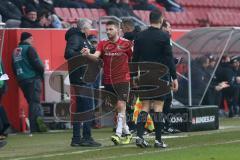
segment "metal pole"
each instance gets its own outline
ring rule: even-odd
[[[173,44],[180,49],[187,53],[188,59],[188,100],[189,106],[192,106],[192,87],[191,89],[192,85],[191,70],[191,54],[188,50],[177,43],[173,41],[172,42]]]

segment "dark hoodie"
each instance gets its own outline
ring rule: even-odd
[[[81,54],[80,50],[81,51],[85,46],[85,48],[89,48],[91,53],[94,53],[95,51],[95,50],[90,44],[87,39],[85,34],[81,32],[78,28],[71,28],[66,32],[65,37],[65,39],[67,42],[65,50],[65,54],[64,56],[67,61],[68,59],[68,61],[69,75],[71,84],[83,84],[83,76],[85,81],[86,79],[85,73],[86,71],[86,66],[83,67],[77,66],[79,68],[76,68],[76,64],[75,64],[69,63],[71,59],[74,57],[80,56]],[[90,65],[94,67],[98,65]],[[72,62],[74,63],[74,61],[71,61]],[[89,64],[88,69],[90,66]],[[77,59],[76,59],[77,61],[79,60]],[[94,76],[93,73],[92,75]],[[89,69],[88,70],[89,72]]]
[[[94,49],[88,41],[86,35],[83,33],[77,28],[71,28],[66,32],[65,37],[66,42],[67,40],[67,44],[65,50],[65,54],[64,56],[66,60],[67,60],[75,56],[81,55],[80,51],[85,47],[90,49],[90,52],[93,53],[96,51]]]

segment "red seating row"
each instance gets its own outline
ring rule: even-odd
[[[89,19],[98,21],[100,17],[105,16],[107,15],[104,9],[88,9],[76,8],[78,9],[72,8],[54,8],[55,13],[64,21],[69,22],[75,22],[80,18],[89,18]]]
[[[208,19],[210,23],[211,26],[240,26],[240,18],[239,20],[240,13],[223,12],[212,12],[208,13]]]
[[[173,28],[190,28],[199,27],[202,19],[203,20],[208,23],[212,26],[239,26],[240,24],[240,18],[239,20],[240,13],[236,11],[238,10],[236,9],[228,9],[212,8],[210,9],[202,7],[188,7],[188,10],[187,10],[183,12],[164,12],[164,15],[167,20],[172,24]],[[71,8],[55,8],[55,13],[65,21],[72,23],[74,23],[80,18],[89,18],[89,19],[98,21],[100,17],[105,16],[106,16],[106,14],[105,10],[101,9],[85,9],[77,8],[79,9]],[[150,11],[138,10],[134,10],[134,13],[140,17],[142,21],[146,23],[147,24],[149,24],[149,17]]]
[[[208,7],[213,8],[211,7],[220,8],[240,8],[240,5],[239,0],[177,0],[177,2],[181,5],[185,7]]]
[[[149,19],[150,11],[140,10],[134,10],[134,12],[140,19],[141,17],[141,19],[144,23],[149,24]]]
[[[173,26],[176,25],[194,26],[197,27],[198,25],[198,23],[193,13],[192,12],[188,12],[187,11],[183,12],[176,12],[178,13],[170,12],[166,12],[164,13],[165,17]]]

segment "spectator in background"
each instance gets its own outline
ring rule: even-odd
[[[21,39],[19,44],[18,46],[13,52],[12,56],[13,70],[16,76],[19,85],[22,90],[27,101],[29,106],[29,111],[30,129],[31,133],[36,132],[43,132],[47,131],[47,128],[43,121],[42,116],[43,118],[43,109],[40,102],[40,98],[42,90],[42,86],[41,85],[44,74],[44,68],[43,64],[36,51],[32,46],[33,42],[33,38],[31,33],[25,32],[24,31],[21,35]]]
[[[153,10],[158,8],[153,5],[148,3],[148,0],[133,0],[134,4],[133,5],[133,9],[140,10]]]
[[[238,86],[237,85],[238,89],[238,96],[236,97],[237,101],[237,104],[239,107],[240,110],[240,56],[239,56],[234,59],[237,59],[238,63],[238,67],[236,67],[235,72],[237,76],[237,80]],[[240,113],[239,114],[240,116]]]
[[[10,1],[14,4],[16,5],[14,6],[17,6],[19,10],[20,10],[22,14],[24,14],[23,10],[26,3],[26,0],[8,0]]]
[[[233,117],[234,113],[234,98],[235,92],[236,90],[234,89],[235,81],[235,74],[231,66],[230,59],[230,57],[228,56],[223,56],[221,60],[221,62],[216,72],[216,79],[218,83],[220,83],[225,81],[231,86],[222,90],[222,100],[221,104],[220,109],[224,110],[225,109],[225,114],[227,111],[225,108],[229,107],[228,108],[229,112],[228,115],[229,117]],[[225,104],[224,101],[228,102],[227,103],[227,106],[224,105]]]
[[[32,7],[38,12],[42,11],[44,8],[43,9],[40,3],[40,0],[25,0],[26,2],[25,1],[25,6],[31,6]]]
[[[206,94],[204,98],[204,101],[205,105],[215,105],[219,106],[220,104],[221,97],[221,93],[220,91],[224,88],[228,87],[229,85],[228,86],[227,82],[219,83],[217,82],[216,77],[217,76],[213,76],[209,87]],[[209,75],[209,79],[212,76],[214,69],[216,66],[216,60],[212,54],[207,54],[206,56],[209,60],[209,64],[207,68],[207,72]]]
[[[183,10],[181,6],[174,0],[156,0],[156,2],[161,4],[165,6],[163,7],[165,7],[167,11],[174,12],[182,12]]]
[[[82,3],[85,3],[86,4],[88,8],[100,8],[100,7],[96,2],[96,0],[74,0],[74,1]]]
[[[38,21],[37,20],[37,11],[34,7],[30,5],[30,7],[29,5],[26,9],[26,16],[22,17],[21,21],[20,28],[40,28],[42,27]]]
[[[55,8],[56,7],[61,7],[65,8],[63,7],[68,8],[87,8],[87,5],[85,3],[77,1],[77,2],[73,0],[53,0]]]
[[[107,14],[111,16],[122,17],[132,16],[137,18],[140,19],[137,15],[135,15],[132,8],[129,4],[129,0],[109,0],[109,3],[105,3],[104,9],[106,10]]]
[[[13,3],[11,1],[5,0],[0,0],[0,15],[2,15],[2,21],[5,22],[9,19],[20,20],[22,16],[22,14],[18,7]]]
[[[192,63],[192,95],[193,105],[198,105],[203,95],[205,89],[210,78],[209,74],[208,73],[207,69],[209,65],[209,59],[205,56],[201,56],[203,57],[196,58]]]
[[[40,4],[43,9],[46,10],[51,13],[54,13],[54,4],[53,0],[40,0]]]
[[[230,62],[234,73],[235,75],[236,83],[234,85],[234,94],[233,107],[234,115],[238,115],[239,113],[240,107],[239,109],[240,105],[239,107],[239,101],[238,97],[239,98],[240,82],[240,75],[239,62],[237,58],[233,57]]]
[[[50,13],[46,11],[41,11],[38,15],[38,21],[42,29],[43,28],[53,28],[52,24],[51,23],[50,19],[48,19]]]
[[[42,12],[44,10],[49,11],[47,12],[53,13],[54,11],[54,4],[53,0],[24,0],[24,5],[27,6],[31,5],[33,7],[38,11],[36,12]]]
[[[41,11],[38,15],[38,20],[42,28],[63,28],[62,22],[60,20],[55,14],[52,14],[46,10]]]
[[[48,18],[53,28],[65,28],[62,22],[58,17],[56,14],[51,14]]]
[[[209,74],[212,74],[214,69],[216,65],[216,60],[213,55],[210,54],[206,56],[209,58],[209,63],[208,70]]]

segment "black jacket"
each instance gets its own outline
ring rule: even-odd
[[[2,15],[2,18],[4,22],[8,20],[9,19],[13,19],[20,20],[22,15],[20,10],[18,9],[16,5],[9,1],[6,1],[0,0],[0,15]]]
[[[148,29],[141,32],[137,35],[135,40],[134,42],[134,46],[133,61],[136,62],[156,62],[161,63],[165,65],[169,68],[170,75],[172,79],[176,79],[177,77],[176,72],[176,68],[173,57],[172,52],[172,47],[170,43],[170,38],[168,34],[157,28],[153,27],[149,27]]]
[[[126,32],[123,37],[124,38],[131,41],[135,40],[135,39],[137,35],[141,30],[141,28],[137,26],[138,27],[135,27],[134,31],[130,32]]]
[[[209,81],[211,76],[206,68],[205,68],[197,61],[193,61],[192,66],[192,99],[193,105],[198,105],[203,95]],[[205,100],[203,101],[207,101],[208,96],[205,95]]]
[[[20,28],[42,28],[42,27],[39,23],[38,21],[31,21],[25,17],[22,17],[21,21]]]
[[[77,57],[81,55],[81,52],[82,48],[89,48],[91,53],[94,53],[95,51],[95,50],[88,41],[86,35],[83,33],[77,28],[71,28],[66,32],[65,37],[65,39],[67,42],[65,50],[65,54],[64,56],[66,60],[68,60],[69,73],[71,71],[70,76],[69,74],[70,80],[70,82],[73,84],[81,84],[83,83],[83,79],[86,69],[86,67],[77,68],[72,72],[71,66],[74,66],[74,64],[70,64],[69,61],[73,59],[75,57]]]
[[[236,81],[235,81],[236,79],[235,74],[233,69],[230,65],[230,63],[221,63],[218,68],[216,72],[216,76],[217,82],[220,82],[218,83],[225,81],[227,81],[230,86],[231,87],[226,88],[222,90],[224,98],[225,97],[233,97],[235,90]]]

